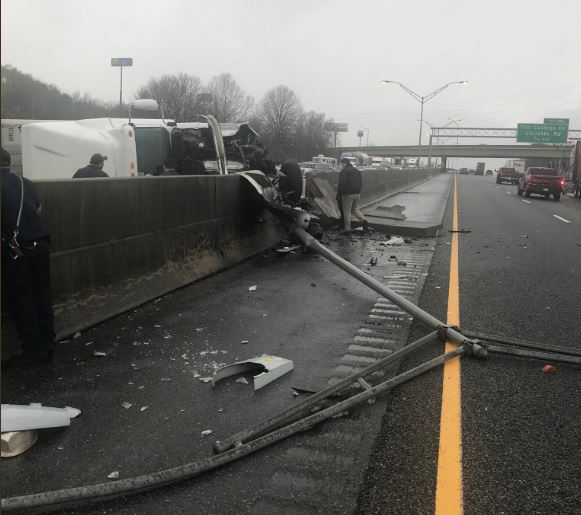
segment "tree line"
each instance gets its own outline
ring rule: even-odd
[[[290,159],[301,161],[309,159],[331,145],[332,134],[325,129],[326,123],[331,122],[324,113],[304,110],[299,98],[293,90],[284,85],[279,85],[268,90],[258,102],[241,87],[230,73],[225,73],[215,76],[206,83],[193,74],[180,73],[163,75],[151,79],[137,90],[136,98],[153,98],[163,107],[164,117],[180,122],[195,121],[198,115],[207,114],[213,115],[220,122],[231,122],[248,121],[259,134],[269,153],[269,157],[278,162]],[[69,120],[99,117],[126,117],[128,108],[95,99],[89,95],[76,92],[70,95],[59,90],[56,86],[47,84],[9,65],[3,65],[1,69],[2,84],[1,93],[1,106],[2,118]]]

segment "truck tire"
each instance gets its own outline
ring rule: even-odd
[[[559,201],[561,197],[561,193],[554,193],[553,196],[555,201]]]
[[[528,198],[530,197],[531,193],[525,185],[524,194],[524,196]]]
[[[517,182],[517,194],[518,196],[522,196],[523,194],[523,190],[521,189],[519,184]]]
[[[549,200],[550,198],[550,193],[545,193],[544,196],[546,200]]]

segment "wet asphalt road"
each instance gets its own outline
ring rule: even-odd
[[[38,401],[40,391],[45,404],[82,406],[85,413],[66,430],[45,431],[33,451],[3,463],[3,496],[106,481],[106,475],[117,469],[122,479],[210,456],[213,441],[296,401],[290,386],[324,386],[342,359],[356,327],[366,318],[378,296],[320,258],[297,253],[282,257],[270,252],[99,325],[60,347],[55,366],[41,371],[10,371],[2,377],[3,402],[24,403]],[[360,513],[433,513],[440,409],[441,371],[435,371],[381,398],[378,403],[200,478],[137,497],[71,510],[67,513],[351,513],[373,440],[378,438],[358,500]],[[557,374],[541,374],[542,363],[495,357],[485,362],[462,360],[464,501],[466,514],[511,513],[578,513],[581,505],[580,402],[581,371],[559,363]],[[579,329],[581,232],[581,201],[563,198],[560,203],[532,197],[524,204],[513,186],[497,186],[490,177],[459,177],[460,226],[473,232],[460,235],[460,313],[463,327],[581,348]],[[250,386],[230,380],[214,389],[198,379],[209,376],[216,365],[264,353],[279,355],[295,360],[295,371],[256,393]],[[421,297],[421,306],[444,321],[446,314],[450,245],[451,201]],[[334,236],[330,246],[380,279],[388,268],[365,266],[374,245],[359,239]],[[267,501],[274,481],[284,484],[289,504],[274,511]],[[402,365],[407,368],[441,352],[434,346],[416,354]],[[413,323],[411,339],[425,335],[428,329]],[[320,504],[313,506],[304,492],[318,491]],[[200,435],[205,428],[214,431],[210,438]],[[108,357],[94,357],[94,350],[106,352]],[[385,409],[382,427],[374,425]],[[555,218],[553,214],[572,221],[569,225]],[[417,241],[418,250],[430,250]]]
[[[577,514],[581,512],[581,368],[556,362],[557,373],[547,374],[540,372],[545,362],[494,356],[485,361],[462,359],[462,428],[464,513],[469,514]],[[566,197],[557,202],[537,197],[526,199],[516,196],[516,186],[496,185],[493,177],[458,176],[459,198],[459,227],[472,231],[459,235],[460,326],[470,329],[581,349],[581,202]],[[440,371],[425,376],[393,393],[359,499],[359,513],[429,514],[434,513],[442,375]],[[452,216],[450,201],[421,300],[421,306],[444,321],[446,314]],[[439,353],[442,349],[429,349],[403,364],[407,368]],[[415,323],[411,338],[425,334],[425,329]]]

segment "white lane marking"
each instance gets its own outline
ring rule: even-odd
[[[522,202],[529,204],[531,204],[531,202],[527,200],[524,200],[523,198]]]
[[[570,223],[572,222],[568,220],[557,215],[553,214],[554,217],[566,223]]]

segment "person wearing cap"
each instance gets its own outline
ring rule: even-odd
[[[50,283],[49,234],[40,215],[41,205],[32,182],[10,172],[11,161],[10,154],[2,148],[1,189],[2,277],[2,297],[5,301],[22,347],[22,352],[8,360],[8,365],[25,365],[47,363],[52,357],[55,335]]]
[[[163,163],[163,171],[158,175],[161,176],[176,176],[181,175],[177,172],[176,167],[176,161],[172,158],[166,158]]]
[[[90,164],[85,167],[78,170],[73,176],[73,178],[86,178],[105,177],[109,177],[107,173],[103,171],[104,162],[108,157],[101,154],[97,153],[91,156],[90,160]]]
[[[346,157],[341,160],[341,170],[339,174],[339,178],[337,196],[341,198],[343,210],[344,224],[344,229],[346,234],[351,233],[351,219],[353,214],[361,222],[365,229],[369,226],[368,222],[358,208],[359,199],[362,187],[362,181],[361,172],[356,168],[352,164]]]

